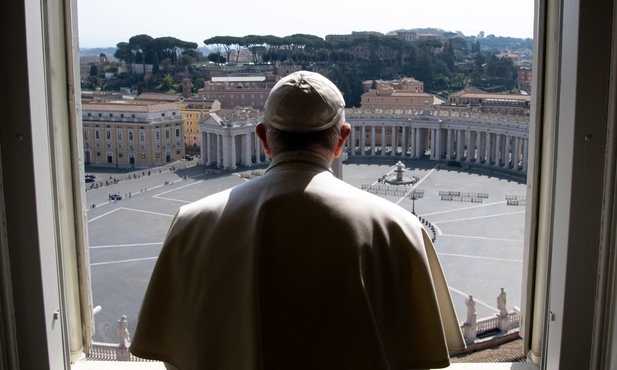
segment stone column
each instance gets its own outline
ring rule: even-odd
[[[481,131],[477,131],[476,134],[476,147],[477,145],[476,161],[477,163],[481,163],[484,159],[484,147],[483,134]]]
[[[436,129],[428,129],[431,135],[430,139],[430,143],[431,159],[438,159],[437,154],[438,156],[437,147],[437,137],[436,139],[437,134]]]
[[[210,133],[201,132],[202,137],[202,141],[201,139],[202,144],[200,150],[201,155],[202,163],[207,166],[211,164],[211,150]]]
[[[446,159],[449,160],[451,159],[451,155],[453,150],[453,133],[451,128],[448,128],[447,133],[447,142],[446,146],[447,150],[447,154]]]
[[[502,134],[495,134],[495,167],[499,167],[501,162],[503,159],[502,155],[501,157],[502,151]]]
[[[463,157],[464,152],[463,131],[459,128],[457,131],[455,147],[455,153],[456,151],[455,158],[456,160],[461,161]]]
[[[350,151],[349,155],[351,156],[355,156],[356,154],[355,147],[356,149],[356,134],[355,136],[356,126],[354,125],[353,124],[351,128],[350,143]]]
[[[493,160],[494,156],[492,152],[493,148],[492,143],[492,135],[490,132],[486,132],[485,135],[486,156],[486,164],[489,165],[491,164],[491,160]]]
[[[243,144],[243,149],[244,165],[250,167],[252,164],[251,140],[251,132],[249,131],[250,132],[246,133],[242,136]]]
[[[469,129],[465,132],[466,136],[466,162],[470,163],[475,154],[474,146],[472,141],[473,135],[472,131]]]
[[[504,164],[504,168],[508,168],[510,164],[512,151],[512,136],[503,134],[502,145],[502,156]]]
[[[361,156],[365,156],[366,139],[365,141],[366,135],[365,127],[366,126],[362,125],[360,130],[361,134],[360,143],[360,154]]]
[[[236,135],[232,134],[230,136],[230,152],[229,159],[230,163],[229,164],[229,169],[234,171],[237,167],[236,166]]]
[[[473,153],[472,157],[475,162],[479,162],[480,148],[480,133],[477,131],[473,131],[472,134],[472,149]]]
[[[441,128],[437,128],[436,130],[435,128],[435,144],[436,156],[436,160],[440,160],[443,150],[442,130]]]
[[[386,144],[386,128],[384,124],[382,122],[382,127],[381,132],[382,130],[381,137],[381,156],[385,156],[386,152],[385,148]]]
[[[513,168],[518,171],[518,165],[520,154],[519,147],[520,149],[520,138],[515,136],[514,141],[514,145],[512,150],[513,154],[512,153]]]
[[[407,156],[407,142],[408,132],[406,127],[405,126],[401,126],[402,128],[402,134],[401,132],[402,138],[402,145],[401,143],[402,149],[402,156],[405,157]]]
[[[217,167],[220,168],[224,169],[225,167],[225,155],[228,148],[228,146],[224,144],[224,138],[222,134],[218,134],[220,135],[217,135]]]
[[[371,156],[375,156],[376,145],[375,142],[375,125],[371,126]]]
[[[395,126],[392,126],[392,146],[391,144],[392,151],[392,155],[395,156],[397,155],[398,145],[398,128],[395,124]]]
[[[412,134],[411,138],[413,142],[411,149],[411,156],[414,158],[419,158],[420,156],[420,128],[416,127],[412,127],[411,130]]]

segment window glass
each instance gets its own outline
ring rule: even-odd
[[[503,106],[482,106],[482,100],[464,90],[475,82],[476,94],[515,94],[519,100],[526,94],[517,89],[517,68],[531,68],[531,41],[520,35],[532,36],[532,18],[512,22],[527,24],[528,31],[523,34],[493,34],[465,29],[460,35],[455,24],[442,26],[445,31],[415,30],[413,36],[402,34],[396,38],[418,41],[401,41],[401,58],[386,46],[377,50],[361,45],[338,52],[328,51],[328,66],[342,65],[346,61],[365,65],[355,71],[332,69],[333,78],[345,92],[345,98],[357,110],[349,110],[345,116],[355,129],[344,150],[349,163],[343,165],[343,179],[351,184],[398,204],[419,216],[434,242],[444,269],[460,322],[468,322],[469,297],[474,296],[476,323],[492,321],[500,311],[502,288],[507,297],[505,309],[515,323],[521,302],[526,181],[529,148],[529,104],[521,108],[519,101]],[[97,327],[96,342],[115,342],[115,322],[123,315],[128,315],[130,328],[134,327],[142,294],[170,222],[179,203],[191,202],[218,190],[245,181],[230,175],[222,178],[200,177],[191,187],[192,193],[177,192],[170,187],[173,200],[161,213],[136,216],[128,210],[114,211],[113,216],[102,216],[109,208],[95,208],[89,211],[94,303],[106,308],[96,316]],[[122,284],[112,269],[125,267],[139,278],[139,286],[131,293],[112,295],[105,290],[106,284]],[[145,146],[147,132],[139,131],[140,159],[160,164],[171,160],[161,157],[161,144]],[[204,146],[202,152],[214,157],[203,159],[214,171],[224,159],[220,141],[211,139],[212,147]],[[252,159],[250,172],[257,166],[265,166],[265,159],[254,148],[255,138],[248,136],[250,156],[233,155],[239,168],[248,157]],[[369,91],[373,83],[380,83],[379,101],[365,97],[366,106],[361,106],[362,92]],[[468,6],[457,16],[471,24],[479,7]],[[127,188],[143,189],[151,174],[122,185]],[[164,152],[164,157],[179,154],[175,149],[184,145],[191,147],[200,137],[187,135],[190,143],[175,142],[174,152]],[[495,62],[491,57],[509,50],[513,58]],[[363,30],[349,29],[344,32],[326,29],[321,37]],[[245,34],[269,34],[258,25]],[[437,23],[441,15],[431,10],[425,14]],[[96,204],[96,192],[87,192],[88,203]],[[111,224],[119,224],[117,232],[110,234],[105,228]],[[533,13],[533,3],[525,0],[526,13]],[[408,91],[402,78],[415,78]],[[399,172],[404,182],[389,182]],[[154,142],[160,142],[160,131],[154,130]],[[175,128],[174,140],[181,137],[181,128]],[[156,193],[145,192],[142,199],[151,199]],[[244,149],[238,140],[235,146],[238,154]],[[165,129],[165,140],[171,140],[171,131]],[[133,34],[112,43],[127,42]],[[504,75],[494,71],[505,69],[512,73]],[[128,131],[128,141],[133,141],[133,131]],[[384,29],[382,37],[395,29]],[[122,132],[118,130],[117,139],[122,141]],[[322,62],[310,60],[317,68]],[[256,84],[248,82],[243,91]],[[196,41],[205,38],[194,33]],[[141,206],[135,196],[135,209]],[[99,131],[95,130],[95,139],[99,139]],[[240,93],[236,103],[245,97]],[[228,94],[231,102],[235,94]]]

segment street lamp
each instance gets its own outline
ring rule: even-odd
[[[412,212],[415,216],[416,215],[415,210],[415,200],[423,198],[424,194],[424,190],[422,189],[413,189],[408,195],[408,196],[412,201]]]

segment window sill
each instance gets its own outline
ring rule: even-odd
[[[119,370],[165,370],[165,366],[160,362],[131,362],[109,361],[79,361],[72,366],[72,370],[106,370],[110,369]],[[532,363],[453,363],[446,370],[508,370],[539,370],[539,366]]]

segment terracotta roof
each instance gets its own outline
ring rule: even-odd
[[[458,91],[451,94],[449,95],[452,97],[459,96],[470,93],[486,94],[488,92],[485,92],[485,91],[475,87],[468,87],[466,88]]]
[[[179,108],[177,104],[173,103],[142,103],[138,104],[124,103],[100,103],[90,103],[82,104],[82,111],[97,111],[120,112],[152,112],[168,110],[178,110]]]
[[[177,94],[155,93],[151,93],[147,92],[139,95],[134,99],[137,100],[160,101],[167,101],[171,102],[180,100],[183,96],[181,94]]]
[[[399,90],[401,91],[394,91],[391,95],[391,96],[395,97],[433,97],[433,95],[431,94],[426,93],[422,92],[414,92],[403,90]]]

